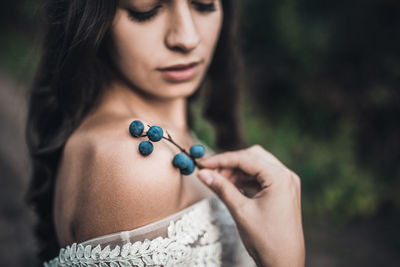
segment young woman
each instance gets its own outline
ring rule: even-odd
[[[252,266],[304,266],[304,244],[301,221],[300,190],[299,178],[262,147],[256,145],[245,149],[237,114],[238,83],[235,79],[235,18],[234,0],[86,0],[48,0],[45,5],[46,29],[40,66],[31,90],[27,136],[33,166],[31,183],[27,196],[28,202],[34,206],[39,218],[36,233],[40,242],[40,257],[48,264],[56,266],[126,266],[163,265]],[[200,142],[191,130],[192,122],[189,106],[202,90],[206,90],[205,115],[215,126],[217,150],[232,150],[218,155],[209,148],[201,163],[206,169],[184,176],[171,163],[174,155],[180,152],[178,148],[165,140],[155,143],[153,154],[144,157],[137,151],[142,138],[133,138],[127,129],[132,121],[141,120],[147,126],[157,125],[168,131],[176,143],[185,148]],[[253,198],[243,195],[238,188],[257,183],[259,191]],[[211,84],[207,87],[203,85],[206,80]]]

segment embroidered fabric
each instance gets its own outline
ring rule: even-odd
[[[91,239],[79,244],[75,243],[65,248],[60,248],[59,256],[42,265],[46,267],[82,266],[93,267],[159,266],[256,266],[253,260],[246,251],[237,231],[236,225],[226,207],[215,194],[196,203],[181,211],[161,220],[152,223],[129,231],[124,231]]]
[[[168,266],[231,266],[236,267],[257,266],[247,252],[241,240],[235,223],[224,203],[214,194],[172,215],[152,223],[132,230],[115,233],[94,238],[81,243],[74,243],[60,250],[58,257],[42,264],[46,267],[62,267],[66,266],[97,267]],[[207,147],[207,151],[213,151]]]

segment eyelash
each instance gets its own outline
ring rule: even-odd
[[[196,9],[200,12],[212,12],[216,10],[215,8],[215,4],[214,2],[207,4],[202,3],[198,2],[192,2],[196,7]]]
[[[157,7],[149,11],[145,12],[139,12],[131,10],[128,10],[128,14],[131,19],[136,21],[141,22],[149,20],[155,16],[158,12],[158,9],[162,6],[157,6]],[[216,10],[215,7],[215,3],[204,4],[199,2],[192,2],[198,11],[204,13],[212,12]]]

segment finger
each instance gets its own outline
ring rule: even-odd
[[[217,169],[218,173],[225,177],[238,188],[241,188],[242,185],[248,183],[252,183],[259,184],[258,180],[253,176],[247,174],[241,170],[236,168],[224,168],[222,169]]]
[[[266,159],[272,163],[274,163],[280,166],[285,167],[285,165],[274,155],[270,152],[259,145],[254,145],[248,148],[248,149],[252,151],[254,153]]]
[[[241,193],[231,182],[227,180],[228,179],[217,172],[212,170],[203,169],[198,172],[198,177],[211,189],[216,193],[218,197],[222,200],[233,215],[239,210],[248,199],[248,198]]]
[[[232,175],[234,181],[239,180],[249,180],[256,179],[262,189],[266,188],[275,182],[282,179],[283,176],[287,176],[289,169],[282,165],[277,164],[270,161],[249,150],[242,150],[238,151],[230,151],[214,155],[201,162],[203,166],[209,169],[215,169],[220,170],[226,168],[230,168],[236,170],[232,173],[241,173],[246,175]]]
[[[251,175],[258,176],[262,170],[263,166],[263,163],[258,155],[253,154],[246,150],[241,150],[239,151],[230,151],[217,154],[211,156],[207,158],[201,160],[201,163],[204,167],[212,169],[219,168],[236,168],[240,169],[246,173]]]
[[[235,183],[236,179],[236,178],[233,174],[233,169],[227,168],[223,168],[225,169],[217,169],[217,172],[221,175],[227,178],[231,183]]]

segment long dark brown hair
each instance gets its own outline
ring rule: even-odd
[[[59,249],[53,221],[53,200],[55,177],[63,148],[67,140],[91,109],[96,105],[112,79],[110,72],[111,61],[107,52],[110,47],[110,27],[114,18],[118,1],[114,0],[46,0],[43,6],[44,16],[44,36],[41,49],[41,60],[30,90],[30,95],[26,135],[32,166],[30,185],[26,195],[26,202],[33,207],[38,216],[38,222],[34,230],[40,244],[39,255],[41,260],[47,260],[56,256]],[[238,60],[236,8],[233,0],[221,0],[224,14],[223,26],[206,79],[210,81],[211,86],[206,87],[205,96],[207,100],[203,111],[205,118],[211,122],[215,129],[215,149],[220,151],[243,148],[245,144],[241,128],[238,104],[240,84],[238,80],[239,74],[237,70]],[[188,124],[191,128],[193,117],[188,108]],[[189,104],[196,99],[199,93],[197,92],[188,98]]]

